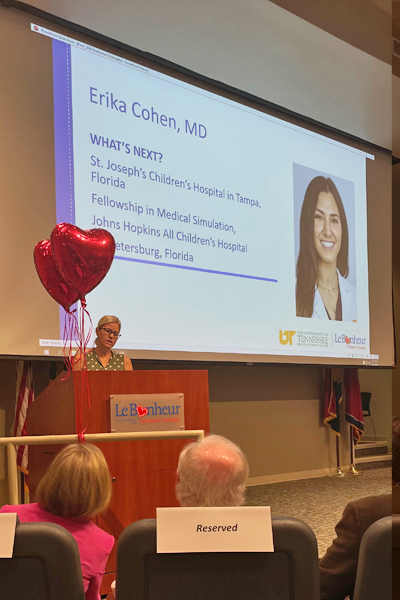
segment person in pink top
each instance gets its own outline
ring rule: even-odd
[[[100,528],[91,521],[95,516],[105,511],[109,505],[111,498],[111,479],[105,457],[99,448],[90,444],[83,443],[67,445],[56,457],[40,481],[36,493],[37,502],[23,505],[6,505],[1,508],[0,512],[17,513],[21,522],[46,522],[55,523],[64,527],[74,536],[79,549],[86,600],[100,600],[100,588],[107,560],[115,542],[114,537]]]

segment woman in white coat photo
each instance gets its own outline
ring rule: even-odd
[[[317,176],[309,184],[305,194],[300,217],[300,249],[297,262],[296,307],[296,315],[300,317],[325,319],[340,321],[357,321],[356,289],[347,279],[349,272],[348,260],[349,238],[347,220],[342,201],[336,185],[329,177]]]

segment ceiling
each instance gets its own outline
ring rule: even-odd
[[[201,73],[206,53],[203,39],[195,40],[189,36],[190,29],[188,24],[194,19],[197,31],[197,21],[202,24],[202,31],[211,31],[210,38],[216,45],[221,36],[231,47],[231,54],[237,53],[240,37],[232,37],[228,24],[228,18],[224,13],[226,3],[230,1],[231,13],[236,6],[243,18],[252,10],[261,19],[269,2],[262,0],[253,0],[249,3],[242,0],[207,0],[199,3],[193,0],[163,2],[159,0],[149,0],[144,3],[133,3],[129,0],[117,0],[118,10],[114,11],[109,0],[93,0],[85,2],[74,0],[62,3],[57,0],[26,0],[31,5],[119,39],[125,35],[127,43],[149,51],[148,39],[140,39],[141,31],[147,32],[140,19],[151,23],[153,38],[157,42],[151,51],[180,64],[176,58],[183,43],[180,37],[187,35],[187,54],[185,66]],[[301,17],[386,64],[390,70],[391,51],[389,42],[390,30],[390,10],[392,9],[392,35],[400,40],[400,0],[349,0],[333,2],[329,0],[271,0],[277,5],[297,14]],[[379,91],[385,86],[368,69],[361,79],[369,89],[364,97],[366,105],[370,104],[375,118],[368,117],[363,125],[366,131],[373,127],[382,133],[386,116],[386,135],[393,138],[392,145],[394,155],[400,157],[400,59],[392,56],[393,85],[392,104],[392,129],[388,113],[390,102],[384,107]],[[237,63],[228,57],[228,67],[223,63],[211,71],[211,78],[224,80],[217,74],[229,72],[231,62],[235,73],[241,72],[241,81],[227,79],[228,83],[262,97],[266,97],[277,104],[286,105],[280,98],[271,97],[271,84],[273,73],[268,73],[264,62],[258,72],[265,71],[265,82],[253,76],[257,69],[238,54]],[[322,93],[316,96],[315,105],[311,107],[308,88],[301,98],[305,97],[306,107],[295,108],[296,112],[307,115],[315,110],[318,120],[336,125],[325,119],[321,106],[334,119],[336,109],[325,105],[330,96]],[[251,30],[251,39],[258,49],[265,47],[264,32],[265,22],[261,21],[259,38],[255,37],[254,22],[247,23]],[[179,30],[179,19],[172,9],[173,5],[186,7],[181,19],[185,24]],[[211,14],[213,5],[220,17],[221,27],[215,36],[215,24]],[[307,87],[308,83],[307,74],[297,73],[297,86],[301,81]],[[354,71],[350,73],[350,89],[356,86],[358,73]],[[360,19],[362,8],[363,3],[368,4],[368,18]],[[162,34],[165,28],[177,35],[170,35],[167,44]],[[289,97],[286,84],[281,86],[285,98]],[[366,135],[357,133],[364,139],[371,139]],[[199,13],[195,11],[197,6],[203,6]],[[387,143],[379,145],[390,147],[390,139]],[[320,83],[315,92],[324,88]],[[257,56],[262,56],[261,52],[252,52]],[[244,31],[243,22],[238,29]],[[211,44],[211,55],[215,48]],[[290,87],[292,95],[295,86]],[[338,129],[346,129],[342,124]],[[93,11],[94,1],[97,9]],[[236,64],[242,65],[242,71]],[[354,108],[359,112],[359,105]],[[169,8],[163,8],[167,3]]]

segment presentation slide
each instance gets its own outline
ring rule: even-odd
[[[85,230],[101,227],[111,232],[116,242],[115,260],[105,280],[87,297],[88,308],[94,320],[105,314],[115,314],[122,320],[122,334],[117,349],[227,354],[237,361],[239,356],[288,356],[378,360],[379,356],[370,354],[366,168],[374,156],[164,74],[33,24],[32,31],[52,38],[53,66],[57,222],[70,222]],[[64,322],[60,311],[60,339],[39,341],[42,347],[62,345]]]

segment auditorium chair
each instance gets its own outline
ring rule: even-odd
[[[360,547],[355,588],[353,600],[391,600],[392,596],[392,516],[387,516],[375,522],[367,529],[362,538]]]
[[[59,525],[47,523],[21,523],[17,522],[13,554],[12,558],[0,558],[0,600],[85,600],[81,567],[78,547],[71,533]]]
[[[212,553],[156,554],[156,519],[141,520],[128,526],[120,536],[117,547],[117,600],[211,600],[286,600],[319,600],[319,583],[317,543],[314,533],[303,521],[288,517],[273,517],[272,522],[275,553]]]

